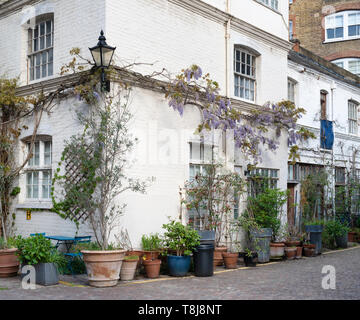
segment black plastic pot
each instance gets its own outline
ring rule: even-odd
[[[246,254],[245,253],[243,257],[244,259],[245,266],[250,267],[256,267],[256,266],[258,259],[258,255],[255,251],[252,255],[253,256],[249,256]]]
[[[200,277],[205,277],[212,276],[214,267],[213,262],[214,248],[214,244],[207,243],[209,244],[201,244],[195,248],[193,252],[194,264],[194,270],[195,276]]]
[[[346,233],[342,236],[336,237],[335,240],[337,247],[342,248],[347,248],[348,246],[348,234]]]

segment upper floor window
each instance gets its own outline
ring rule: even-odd
[[[348,104],[348,115],[349,129],[349,133],[354,134],[358,134],[358,113],[357,108],[358,110],[358,104],[353,101],[349,101]]]
[[[278,2],[280,1],[276,0],[256,0],[260,2],[261,2],[270,7],[274,9],[274,10],[278,10]]]
[[[296,82],[294,80],[290,79],[288,79],[288,100],[294,103],[295,105],[295,98]]]
[[[51,140],[44,140],[42,141],[36,141],[33,146],[32,155],[31,159],[29,160],[25,169],[26,171],[26,198],[29,200],[40,200],[42,199],[49,200],[51,197],[52,169],[51,171],[52,155],[52,144]],[[30,150],[30,142],[28,142],[27,147],[28,153]]]
[[[342,58],[344,59],[339,59],[332,61],[333,63],[342,68],[359,76],[360,76],[360,58]]]
[[[267,189],[278,189],[279,173],[279,169],[258,168],[254,168],[256,169],[251,170],[247,179],[248,183],[248,193],[251,197],[255,197],[263,192]]]
[[[325,90],[321,90],[320,95],[321,112],[320,116],[322,121],[327,119],[327,92]]]
[[[292,40],[293,38],[293,21],[291,20],[289,20],[289,39]]]
[[[37,19],[35,27],[28,29],[28,55],[29,77],[30,81],[48,77],[49,76],[53,75],[53,57],[54,35],[54,21],[52,16],[47,15],[46,18]]]
[[[235,48],[234,57],[234,95],[241,98],[252,101],[255,101],[256,67],[256,56],[245,50],[241,48]]]
[[[334,41],[349,40],[360,37],[360,11],[342,11],[344,12],[337,13],[330,15],[325,18],[325,30],[326,28],[325,39],[327,41]]]

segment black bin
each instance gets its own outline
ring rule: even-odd
[[[195,276],[200,277],[205,277],[212,276],[213,274],[213,264],[214,246],[213,242],[207,241],[203,241],[200,245],[196,247],[193,253],[194,261],[194,266]]]

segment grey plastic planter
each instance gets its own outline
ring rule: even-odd
[[[199,230],[197,231],[201,238],[200,240],[203,241],[215,241],[215,230]]]
[[[55,264],[53,263],[41,263],[33,266],[35,269],[36,274],[35,279],[36,284],[47,286],[54,285],[58,284],[59,280],[59,276],[57,268]],[[21,275],[22,279],[26,274],[22,273]]]
[[[309,225],[305,226],[305,231],[309,233],[310,233],[310,243],[316,245],[315,252],[316,255],[321,254],[322,248],[322,236],[323,226],[321,225]]]
[[[272,235],[272,229],[270,228],[262,228],[258,230],[252,230],[250,233],[254,248],[258,254],[258,262],[261,263],[265,263],[270,261],[270,243]],[[256,247],[259,247],[259,250],[256,250]]]

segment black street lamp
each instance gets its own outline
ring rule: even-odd
[[[92,55],[94,61],[97,68],[101,68],[102,71],[101,76],[101,86],[103,90],[109,91],[110,89],[110,85],[109,81],[106,81],[105,74],[105,69],[109,67],[116,47],[112,47],[108,45],[107,45],[103,30],[101,30],[97,45],[89,49]]]

